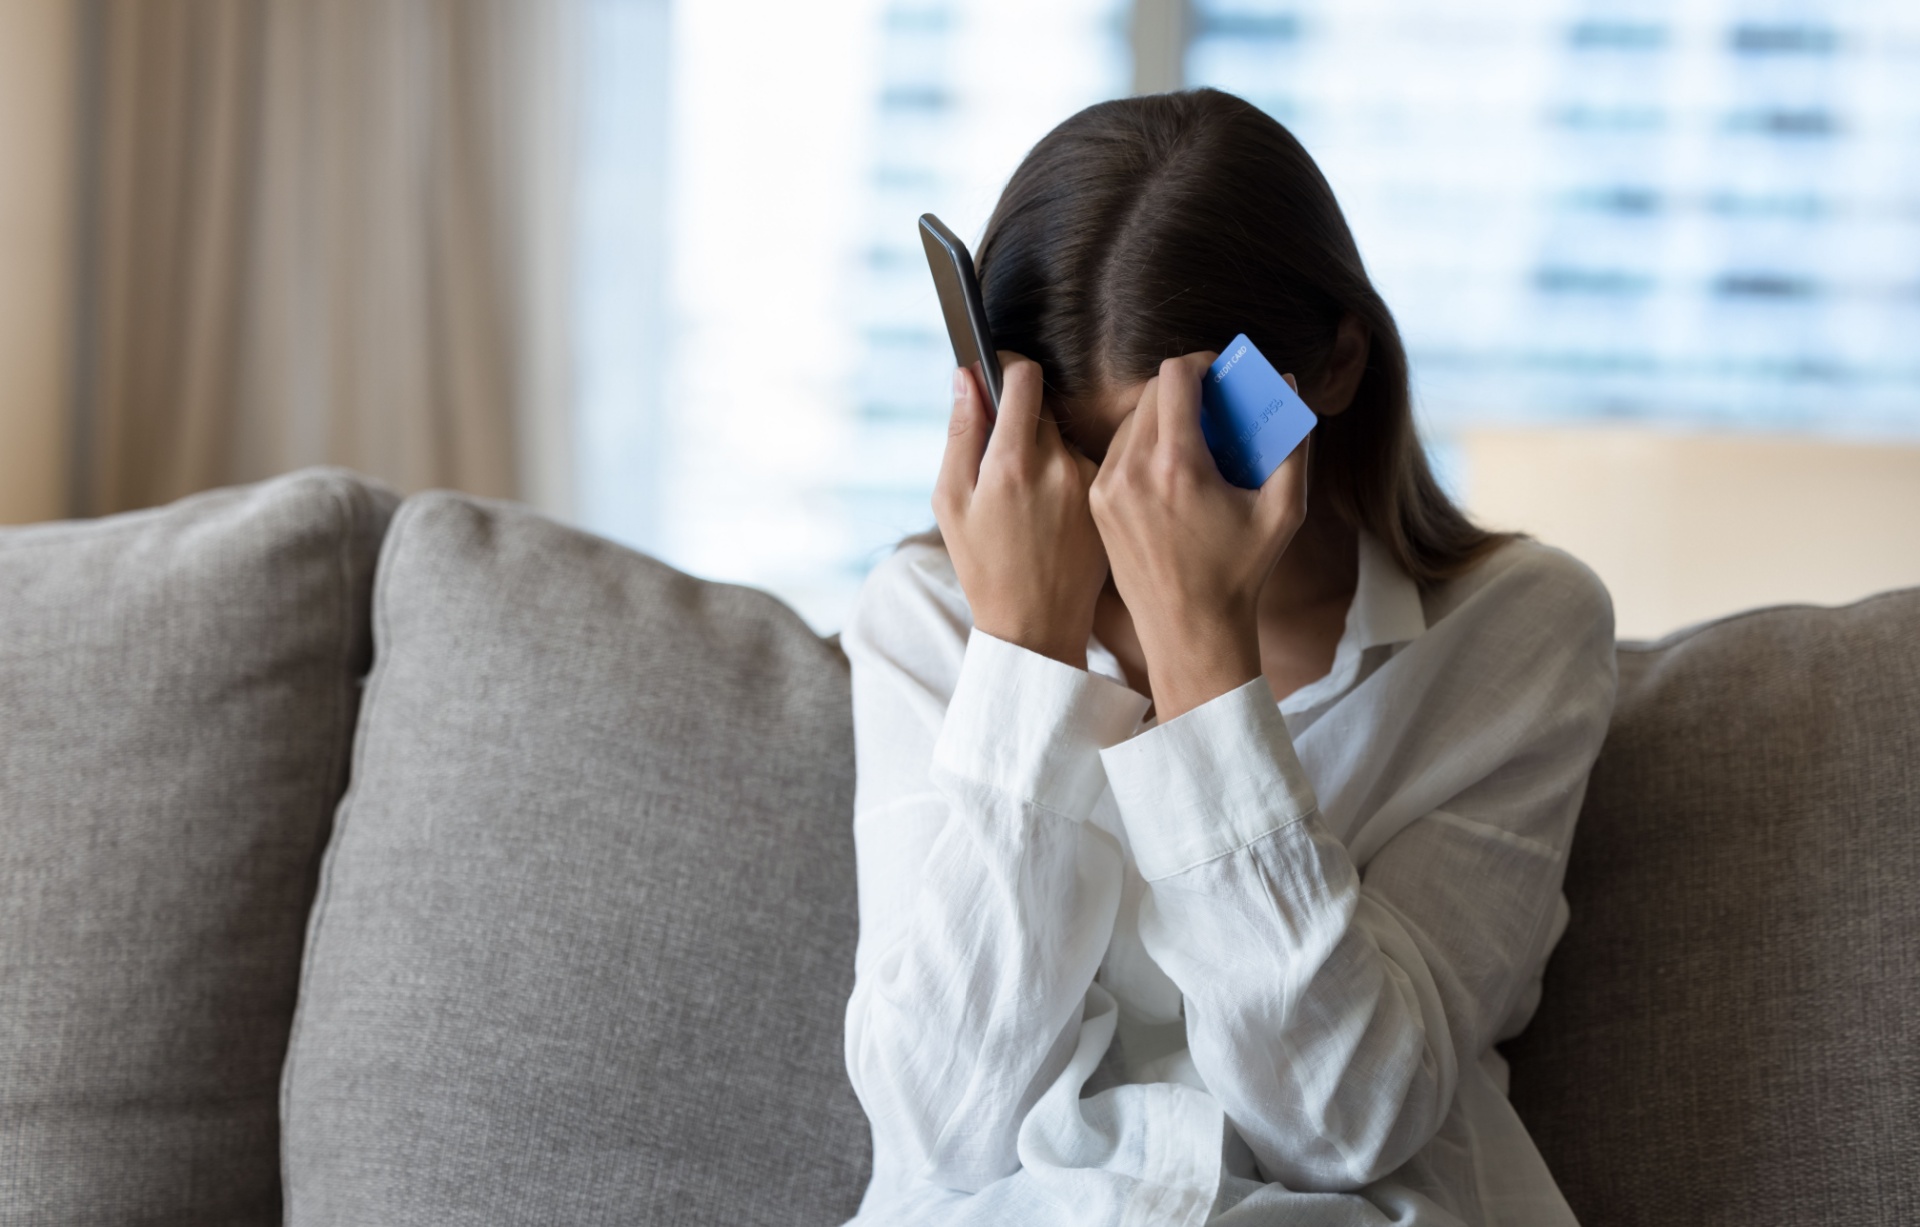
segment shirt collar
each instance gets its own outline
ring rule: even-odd
[[[1347,619],[1347,634],[1357,634],[1359,649],[1412,641],[1426,630],[1425,615],[1418,586],[1402,568],[1385,545],[1370,533],[1360,530],[1359,536],[1359,561],[1356,591]]]
[[[1327,675],[1287,696],[1279,705],[1283,713],[1304,712],[1346,692],[1356,683],[1363,655],[1370,648],[1412,641],[1427,629],[1418,586],[1400,566],[1386,546],[1364,529],[1358,531],[1358,570],[1356,588],[1347,613],[1343,634],[1337,645],[1333,665]]]

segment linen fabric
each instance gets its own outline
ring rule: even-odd
[[[288,1222],[313,1225],[782,1224],[837,1221],[853,1211],[868,1171],[864,1120],[846,1082],[837,1044],[856,928],[851,848],[852,748],[845,661],[770,595],[695,578],[517,507],[443,493],[409,499],[393,525],[374,598],[378,660],[363,708],[351,794],[343,804],[317,903],[285,1085]]]
[[[281,1222],[276,1092],[294,1006],[303,931],[333,811],[345,786],[360,678],[370,658],[368,612],[374,562],[395,496],[342,471],[309,471],[251,487],[204,494],[152,512],[0,531],[0,1222],[26,1224],[268,1225]]]
[[[1566,887],[1574,912],[1534,1025],[1510,1046],[1514,1101],[1583,1221],[1612,1225],[1920,1222],[1920,788],[1920,590],[1906,590],[1838,609],[1786,608],[1749,612],[1648,644],[1621,646],[1619,711],[1593,777]]]
[[[843,636],[853,677],[860,937],[846,1023],[846,1062],[874,1135],[874,1175],[854,1223],[1191,1224],[1568,1224],[1574,1220],[1505,1095],[1505,1067],[1492,1045],[1524,1028],[1538,1001],[1540,971],[1566,921],[1561,879],[1588,772],[1606,731],[1615,685],[1611,603],[1592,572],[1560,552],[1519,540],[1424,597],[1376,540],[1361,536],[1358,586],[1329,675],[1276,703],[1262,678],[1158,726],[1097,639],[1082,671],[975,630],[950,562],[938,545],[906,545],[871,574]]]

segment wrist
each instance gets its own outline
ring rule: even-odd
[[[1257,628],[1249,619],[1244,626],[1236,622],[1189,623],[1183,633],[1157,650],[1144,644],[1157,722],[1164,724],[1262,675]]]
[[[1090,634],[1080,636],[1077,643],[1050,627],[991,617],[975,619],[975,628],[993,637],[1078,669],[1085,670],[1087,666],[1086,655],[1087,640]]]

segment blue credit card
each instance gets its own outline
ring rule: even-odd
[[[1202,432],[1221,472],[1234,485],[1255,490],[1289,456],[1316,424],[1314,413],[1243,333],[1230,342],[1208,369],[1202,384]]]

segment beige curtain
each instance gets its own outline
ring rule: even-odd
[[[85,15],[82,293],[76,481],[83,513],[114,512],[314,463],[344,464],[409,490],[441,485],[499,497],[525,495],[561,511],[566,485],[565,274],[572,26],[567,0],[90,0]]]

